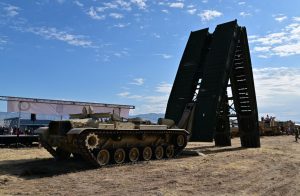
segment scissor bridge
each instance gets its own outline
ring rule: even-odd
[[[230,105],[235,111],[235,115],[238,121],[242,147],[260,147],[257,106],[249,48],[247,38],[246,28],[238,26],[237,20],[230,22],[218,25],[211,35],[206,28],[191,33],[182,57],[168,102],[165,118],[173,119],[179,127],[187,129],[192,132],[190,141],[205,141],[210,142],[215,140],[216,145],[223,146],[231,145],[229,118],[233,116],[229,111]],[[227,92],[227,88],[231,88],[232,96],[228,97]]]

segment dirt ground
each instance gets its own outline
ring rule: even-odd
[[[133,164],[94,169],[87,166],[82,162],[73,160],[62,162],[55,161],[44,149],[32,148],[12,149],[0,148],[0,195],[294,195],[300,195],[300,143],[295,143],[293,136],[279,136],[275,137],[261,137],[262,148],[252,149],[240,148],[240,140],[236,138],[232,140],[232,147],[214,147],[213,143],[190,143],[184,153],[176,159],[144,162]],[[196,157],[194,151],[202,152]]]

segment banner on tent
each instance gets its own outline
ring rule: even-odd
[[[85,105],[73,105],[65,104],[45,103],[41,103],[22,101],[7,101],[7,111],[10,112],[23,112],[39,114],[60,115],[76,114],[81,113],[84,106]],[[102,106],[92,106],[95,113],[106,113],[117,114],[121,116],[121,117],[128,118],[129,113],[129,109],[127,108],[108,107]]]

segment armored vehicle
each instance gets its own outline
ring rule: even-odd
[[[279,123],[275,119],[275,117],[267,118],[262,117],[261,120],[260,122],[259,120],[259,127],[260,135],[263,136],[268,136],[281,135],[281,131]]]
[[[83,112],[79,114],[70,115],[70,120],[56,121],[51,121],[48,127],[39,128],[36,132],[40,135],[40,140],[43,147],[54,157],[59,160],[68,159],[72,155],[76,158],[82,158],[87,161],[96,166],[102,166],[112,163],[121,164],[125,162],[135,162],[139,160],[143,160],[147,161],[153,159],[171,158],[175,156],[183,150],[187,143],[187,138],[189,134],[186,130],[176,128],[173,123],[167,120],[160,120],[160,125],[154,125],[149,122],[137,118],[133,119],[124,119],[115,114],[103,113],[93,113],[91,107],[83,107]]]
[[[210,142],[215,141],[216,146],[231,146],[230,127],[230,118],[234,116],[237,120],[238,130],[242,147],[253,148],[260,147],[260,141],[257,105],[250,53],[247,36],[246,28],[238,25],[236,20],[218,25],[213,33],[209,33],[208,28],[197,31],[191,33],[178,68],[169,98],[164,119],[160,119],[157,126],[139,119],[123,119],[114,114],[93,113],[91,108],[84,108],[82,114],[71,115],[72,119],[65,121],[51,121],[48,127],[39,129],[42,144],[56,159],[67,159],[72,153],[74,157],[81,157],[95,165],[101,166],[113,162],[120,164],[126,161],[134,162],[140,159],[147,160],[153,158],[158,159],[174,157],[184,149],[188,140],[193,141]],[[234,113],[230,114],[230,109],[234,109]],[[231,93],[226,92],[231,87]]]

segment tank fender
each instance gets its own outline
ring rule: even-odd
[[[48,131],[49,127],[40,127],[34,131],[35,133],[39,135],[43,135],[44,134]]]
[[[76,135],[80,134],[84,131],[88,129],[90,130],[91,129],[96,129],[94,128],[74,128],[67,132],[67,135]]]
[[[37,134],[38,134],[40,139],[43,140],[47,140],[47,139],[49,132],[49,127],[41,127],[39,128],[34,131],[36,135]]]
[[[190,132],[186,131],[188,130],[182,129],[168,129],[170,130],[183,133],[187,135],[190,135]]]

